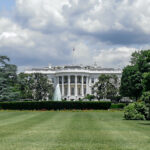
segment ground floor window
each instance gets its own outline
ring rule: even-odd
[[[74,87],[72,87],[71,90],[71,95],[74,95]]]
[[[92,88],[92,94],[94,94],[94,88]]]
[[[78,88],[78,95],[81,95],[81,88]]]
[[[86,95],[86,88],[84,88],[84,95]]]
[[[64,92],[67,97],[67,91],[68,89],[66,87]]]

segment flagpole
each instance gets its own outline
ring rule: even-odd
[[[76,65],[74,64],[75,62],[75,48],[71,49],[73,50],[73,65]]]

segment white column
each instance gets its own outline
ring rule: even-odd
[[[81,87],[82,91],[81,89],[82,95],[83,96],[84,96],[84,92],[83,81],[83,74],[82,76],[82,80]]]
[[[68,97],[70,97],[70,76],[68,74]]]
[[[88,80],[88,76],[86,76],[86,94],[89,94],[89,88],[87,87],[89,87],[88,83],[89,85]]]
[[[62,96],[64,96],[64,76],[62,76]]]
[[[91,77],[89,77],[89,94],[91,95],[92,94],[91,89],[92,91],[91,87],[92,89],[91,82]]]
[[[77,90],[77,75],[75,75],[75,96],[77,96],[78,95]]]

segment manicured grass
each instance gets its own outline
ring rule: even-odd
[[[150,150],[150,121],[127,121],[122,119],[123,112],[116,111],[116,112],[109,111],[105,111],[69,112],[59,112],[57,111],[53,112],[47,111],[43,112],[37,111],[0,111],[0,150]]]

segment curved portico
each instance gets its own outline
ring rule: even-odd
[[[83,74],[79,74],[73,73],[75,74],[70,74],[56,75],[57,81],[57,83],[55,83],[60,85],[60,88],[63,100],[64,99],[71,100],[78,99],[78,100],[85,97],[85,95],[90,94],[89,92],[90,92],[89,88],[89,84],[90,78],[89,80],[89,75]]]

